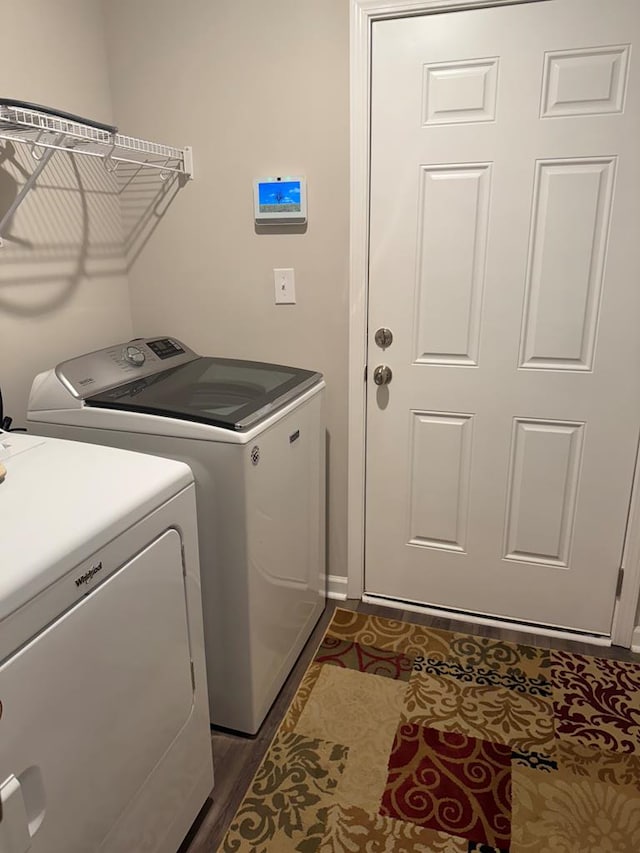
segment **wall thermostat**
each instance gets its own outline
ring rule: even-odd
[[[306,183],[305,177],[297,176],[257,178],[254,182],[254,199],[255,221],[264,223],[273,222],[296,224],[305,223],[307,219]]]

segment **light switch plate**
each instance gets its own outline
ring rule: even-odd
[[[293,268],[284,268],[282,269],[274,269],[275,300],[276,304],[295,304],[296,300],[295,295],[295,281]]]

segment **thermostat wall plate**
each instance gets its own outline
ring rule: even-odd
[[[302,176],[276,176],[259,178],[254,181],[254,209],[256,222],[269,223],[267,222],[298,224],[307,222],[306,180]]]

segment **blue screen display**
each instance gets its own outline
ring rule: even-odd
[[[291,212],[301,212],[301,186],[300,181],[275,181],[273,182],[259,182],[258,187],[258,197],[259,209],[261,213]]]

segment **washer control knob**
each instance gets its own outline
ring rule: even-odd
[[[132,345],[128,345],[123,350],[123,356],[126,362],[134,366],[139,367],[143,365],[146,359],[144,352],[139,347]]]

